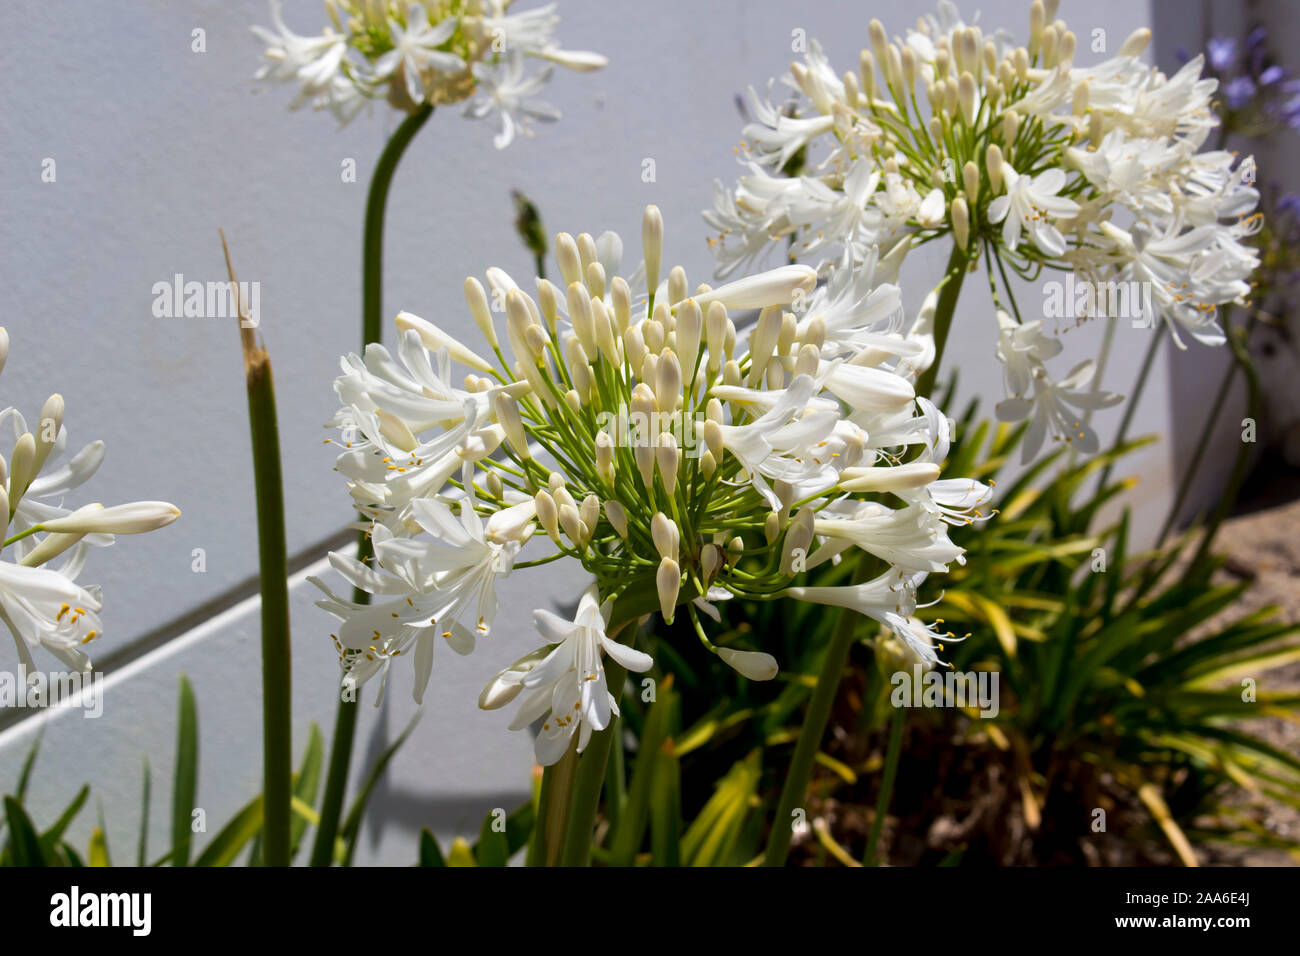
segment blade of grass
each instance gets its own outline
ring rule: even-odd
[[[174,866],[188,866],[192,833],[192,816],[196,801],[199,752],[197,708],[191,685],[186,677],[182,675],[180,683],[178,714],[177,746],[172,797],[172,843],[171,858]]]

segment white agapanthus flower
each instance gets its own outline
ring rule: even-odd
[[[298,85],[291,109],[307,105],[332,112],[341,124],[349,122],[373,99],[386,98],[393,107],[410,112],[423,106],[465,103],[464,115],[474,118],[499,116],[495,146],[503,149],[518,135],[532,135],[532,120],[551,121],[559,118],[559,110],[535,97],[549,81],[555,64],[581,73],[603,68],[608,61],[598,53],[561,50],[554,35],[560,21],[552,4],[516,14],[513,0],[325,0],[329,23],[318,36],[297,35],[284,22],[281,0],[271,0],[272,29],[254,26],[252,31],[266,46],[266,62],[255,78],[271,83]],[[527,61],[544,61],[537,71],[526,74]]]
[[[79,672],[91,668],[84,647],[104,633],[100,587],[76,583],[87,559],[89,545],[111,546],[115,535],[149,532],[168,525],[181,514],[167,502],[145,501],[108,507],[96,503],[70,509],[64,498],[91,478],[104,458],[103,442],[91,442],[69,460],[60,464],[67,446],[64,399],[56,393],[45,402],[33,429],[13,406],[0,411],[0,423],[9,422],[13,437],[9,458],[0,457],[0,537],[4,553],[0,553],[0,618],[13,636],[21,664],[28,673],[37,670],[31,651],[41,646],[70,668]],[[0,371],[9,356],[9,336],[0,326]]]
[[[817,265],[831,289],[846,289],[851,274],[881,252],[897,266],[909,249],[939,237],[952,241],[965,268],[985,261],[998,305],[1015,303],[1006,274],[1034,279],[1046,270],[1068,270],[1100,288],[1119,283],[1139,283],[1140,315],[1117,315],[1103,303],[1084,316],[1166,324],[1180,348],[1186,335],[1213,346],[1225,341],[1217,316],[1222,306],[1245,301],[1259,257],[1247,240],[1259,227],[1253,160],[1204,146],[1218,122],[1211,106],[1217,80],[1202,77],[1200,56],[1169,76],[1139,60],[1150,34],[1140,29],[1108,61],[1076,64],[1076,37],[1056,15],[1056,0],[1034,0],[1023,46],[1004,30],[988,34],[946,0],[939,0],[938,11],[892,41],[879,21],[870,22],[869,43],[854,71],[837,73],[816,41],[783,79],[791,99],[750,90],[752,120],[744,129],[740,160],[745,170],[732,187],[716,184],[714,209],[706,211],[720,279],[776,249]],[[1052,380],[1039,350],[1030,376],[1008,367],[1011,395],[998,408],[1003,419],[1030,418],[1032,431],[1095,448],[1095,436],[1070,408],[1114,404],[1109,393],[1084,391],[1091,368],[1077,366],[1060,383]],[[995,352],[1005,362],[1023,360],[1003,325]],[[1011,307],[1018,323],[1037,330],[1042,313]]]
[[[783,598],[807,569],[857,549],[896,585],[876,619],[902,633],[918,581],[962,558],[948,536],[949,525],[972,521],[991,496],[977,481],[939,478],[948,443],[948,421],[926,400],[917,401],[912,379],[926,367],[926,349],[900,332],[897,288],[854,284],[831,289],[832,318],[799,319],[790,305],[808,300],[818,277],[808,265],[787,266],[692,292],[682,268],[663,269],[661,214],[649,206],[643,219],[642,258],[626,280],[621,274],[623,243],[615,234],[555,237],[558,285],[538,278],[529,292],[499,268],[464,284],[466,303],[487,345],[481,355],[426,320],[402,312],[396,357],[378,344],[345,359],[335,388],[343,405],[331,423],[340,431],[338,464],[375,544],[372,566],[336,555],[332,563],[348,582],[376,596],[372,605],[358,605],[330,593],[320,604],[341,620],[335,635],[347,682],[386,674],[395,656],[415,656],[417,699],[427,684],[433,646],[444,639],[464,653],[491,630],[496,591],[506,573],[568,557],[594,579],[571,623],[539,611],[536,619],[547,645],[504,670],[482,694],[483,707],[501,706],[522,690],[530,691],[514,725],[543,720],[537,758],[546,764],[609,723],[621,687],[605,679],[603,656],[632,671],[652,667],[650,657],[633,649],[636,622],[652,614],[689,616],[703,645],[746,677],[769,680],[778,669],[770,653],[745,647],[714,647],[701,618],[718,619],[720,600]],[[545,534],[554,553],[524,560],[524,546]],[[732,312],[759,309],[755,325],[738,331]],[[452,365],[466,369],[463,383],[452,383]],[[503,304],[504,322],[489,306]]]

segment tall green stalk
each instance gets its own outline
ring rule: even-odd
[[[364,226],[362,271],[363,295],[362,346],[381,341],[383,322],[382,294],[384,221],[389,188],[396,168],[407,146],[432,114],[434,106],[425,104],[405,119],[390,139],[382,153],[371,178]],[[341,816],[354,741],[360,695],[358,689],[352,699],[339,698],[329,765],[320,816],[310,860],[311,866],[328,866],[331,861]],[[373,556],[369,537],[363,533],[358,538],[358,560],[364,563]],[[361,604],[369,603],[369,593],[357,587],[352,600]]]
[[[288,866],[290,862],[291,750],[291,664],[287,556],[280,454],[272,366],[258,330],[247,323],[243,302],[239,302],[240,335],[245,367],[255,486],[260,571],[263,697],[264,783],[263,799],[264,815],[262,838],[263,858],[268,866]],[[223,233],[222,244],[232,289],[239,289]]]
[[[782,866],[786,862],[793,833],[792,814],[804,801],[814,761],[822,740],[846,661],[861,617],[849,609],[841,609],[808,708],[779,800],[764,858],[764,866]],[[933,364],[917,383],[917,395],[931,395],[951,327],[968,261],[964,251],[954,245],[939,292],[934,319],[936,354]],[[860,556],[853,573],[853,584],[867,580],[868,564]]]
[[[879,838],[883,828],[883,823],[890,804],[900,758],[903,731],[906,723],[906,711],[897,707],[891,721],[889,738],[880,790],[863,860],[865,866],[876,866],[876,855]]]
[[[1132,393],[1129,397],[1112,448],[1118,448],[1125,442],[1128,432],[1166,332],[1166,326],[1161,321],[1154,331],[1142,364]],[[1114,464],[1114,457],[1105,466],[1100,474],[1096,490],[1098,494],[1107,486]]]

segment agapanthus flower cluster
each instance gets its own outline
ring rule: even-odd
[[[560,111],[537,97],[552,76],[553,64],[583,72],[602,68],[608,61],[597,53],[561,50],[554,34],[559,21],[554,4],[512,13],[513,0],[324,0],[330,23],[319,35],[297,35],[284,23],[280,0],[271,0],[272,29],[252,28],[265,45],[267,62],[256,75],[267,82],[296,84],[300,89],[290,108],[306,105],[331,111],[342,124],[352,120],[370,99],[385,98],[394,108],[411,113],[425,104],[441,105],[462,103],[464,116],[480,119],[496,113],[498,126],[494,144],[503,149],[519,134],[531,135],[533,122],[558,120]],[[544,64],[532,74],[526,71],[530,60]]]
[[[618,235],[559,234],[553,243],[560,284],[537,278],[527,290],[498,267],[464,283],[465,300],[487,346],[478,353],[427,320],[402,312],[394,352],[378,344],[345,359],[335,387],[343,405],[334,421],[344,445],[337,462],[375,547],[371,565],[334,553],[331,564],[351,584],[374,595],[371,604],[357,604],[331,591],[321,605],[341,620],[335,636],[347,684],[386,676],[395,656],[414,657],[416,700],[424,693],[437,643],[467,654],[490,633],[501,580],[517,568],[569,558],[591,581],[571,622],[539,609],[534,618],[546,644],[501,672],[480,697],[481,707],[497,708],[525,692],[514,728],[542,720],[537,759],[552,764],[577,734],[580,747],[617,712],[617,690],[605,679],[605,656],[636,672],[653,666],[649,656],[632,648],[636,621],[658,612],[666,622],[687,614],[702,645],[749,679],[769,679],[778,672],[775,658],[758,648],[714,646],[704,628],[728,598],[796,599],[849,607],[880,622],[927,662],[937,660],[937,633],[914,619],[919,584],[963,558],[947,528],[976,520],[989,491],[975,480],[939,477],[948,449],[949,421],[913,388],[934,350],[898,331],[898,287],[862,271],[829,299],[811,296],[817,273],[806,265],[789,265],[721,285],[691,288],[682,267],[662,271],[663,223],[657,208],[647,207],[642,225],[642,260],[627,279],[620,275],[623,247]],[[857,551],[872,575],[861,585],[799,588],[804,572]],[[551,553],[524,562],[520,553],[531,540]],[[758,318],[740,330],[736,318],[754,309]],[[454,384],[455,366],[467,370],[462,387]]]
[[[91,546],[103,547],[113,544],[115,535],[146,532],[163,527],[178,518],[180,511],[167,502],[143,501],[108,507],[95,503],[72,510],[65,503],[65,497],[87,482],[97,471],[106,453],[103,441],[93,441],[67,458],[68,431],[64,425],[65,402],[58,393],[47,398],[32,429],[19,411],[11,406],[0,411],[0,428],[9,427],[14,438],[8,458],[0,457],[0,608],[0,617],[14,638],[21,666],[30,674],[37,670],[31,651],[41,646],[74,671],[88,671],[91,663],[83,647],[103,634],[101,588],[77,583]],[[0,326],[0,371],[9,357],[9,336]]]
[[[1130,318],[1138,325],[1166,322],[1180,348],[1184,334],[1214,346],[1225,340],[1217,319],[1220,306],[1245,300],[1258,256],[1247,241],[1259,227],[1253,161],[1220,149],[1201,150],[1218,121],[1211,104],[1217,82],[1201,76],[1203,59],[1197,56],[1171,77],[1140,61],[1150,31],[1137,30],[1107,60],[1088,66],[1076,64],[1076,36],[1055,16],[1056,0],[1033,0],[1026,44],[964,21],[952,3],[940,0],[937,16],[926,17],[894,41],[874,19],[856,70],[838,74],[815,41],[783,80],[795,93],[788,104],[750,90],[754,122],[744,128],[742,158],[747,170],[732,189],[718,184],[706,221],[720,233],[713,241],[719,278],[777,247],[828,270],[856,267],[876,249],[895,262],[926,241],[948,238],[972,272],[983,258],[1001,313],[995,353],[1007,366],[1008,399],[998,409],[1006,421],[1032,416],[1036,427],[1093,452],[1098,443],[1077,412],[1120,400],[1091,387],[1092,363],[1079,363],[1058,382],[1043,363],[1062,346],[1033,310],[1017,308],[1007,272],[1035,281],[1045,268],[1073,273],[1078,317]],[[996,291],[995,274],[1003,278],[1005,305]]]

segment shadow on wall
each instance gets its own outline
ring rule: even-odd
[[[1196,55],[1212,36],[1244,37],[1252,24],[1268,24],[1270,52],[1290,68],[1299,65],[1286,62],[1300,37],[1293,5],[1281,0],[1266,0],[1237,5],[1155,0],[1151,6],[1155,61],[1169,74],[1181,66],[1180,52]],[[1263,394],[1263,409],[1252,466],[1257,473],[1271,474],[1300,467],[1300,359],[1294,318],[1287,316],[1280,331],[1261,326],[1250,340]],[[1225,348],[1209,348],[1188,340],[1186,350],[1170,349],[1170,402],[1173,420],[1168,438],[1174,474],[1182,477],[1192,465],[1207,415],[1211,414],[1225,375],[1232,368],[1231,353]],[[1247,406],[1243,377],[1239,373],[1234,378],[1178,520],[1184,524],[1212,507],[1226,485],[1241,445]],[[1261,188],[1275,187],[1284,192],[1300,189],[1300,172],[1287,154],[1297,146],[1284,131],[1265,144],[1232,137],[1226,148],[1256,155]],[[1255,496],[1262,492],[1253,481]],[[1250,485],[1244,497],[1252,497]]]

